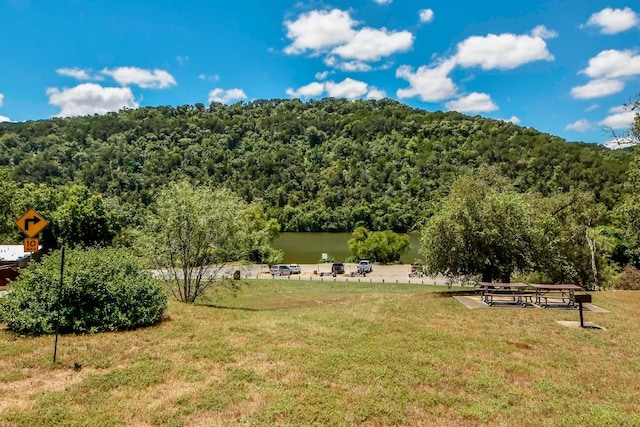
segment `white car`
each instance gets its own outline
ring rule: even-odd
[[[270,268],[270,272],[272,276],[288,276],[292,274],[292,270],[286,265],[275,265]]]
[[[358,264],[357,269],[359,273],[370,273],[373,271],[371,262],[368,260],[361,260]]]
[[[301,268],[299,264],[291,264],[287,266],[291,269],[291,274],[301,274]]]

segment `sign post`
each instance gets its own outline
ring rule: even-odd
[[[37,252],[39,249],[39,239],[35,238],[49,223],[46,219],[33,209],[29,209],[16,221],[16,225],[29,237],[25,238],[23,242],[25,252]],[[60,317],[60,306],[62,294],[64,263],[65,252],[63,245],[62,249],[60,279],[60,286],[58,292],[57,305],[56,332],[53,359],[54,364],[56,362]]]

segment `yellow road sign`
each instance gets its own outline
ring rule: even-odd
[[[35,238],[25,238],[23,242],[24,246],[24,252],[37,252],[39,249],[39,239]]]
[[[31,238],[35,236],[47,226],[48,224],[44,217],[43,217],[33,209],[29,209],[26,213],[21,216],[16,222],[16,224],[27,236]]]

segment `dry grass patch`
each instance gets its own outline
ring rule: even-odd
[[[611,313],[585,313],[587,319],[606,327],[608,331],[574,330],[558,326],[556,320],[577,320],[577,311],[495,308],[472,311],[426,286],[401,284],[313,283],[274,280],[249,282],[237,299],[223,297],[197,305],[170,303],[170,318],[156,327],[122,333],[60,337],[58,365],[51,364],[53,337],[23,338],[0,332],[0,401],[0,425],[141,425],[378,425],[640,425],[640,356],[634,343],[639,342],[640,292],[609,292],[594,294],[594,304],[610,309]]]

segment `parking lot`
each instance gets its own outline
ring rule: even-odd
[[[372,272],[362,276],[352,277],[351,274],[357,272],[357,264],[353,263],[345,263],[345,274],[334,277],[330,275],[320,276],[320,273],[327,273],[331,271],[331,263],[324,264],[301,264],[301,274],[295,274],[291,276],[275,277],[276,278],[289,278],[289,280],[304,280],[315,281],[313,280],[356,281],[386,282],[393,283],[409,283],[447,285],[447,278],[439,276],[408,277],[412,267],[408,264],[382,265],[374,264]],[[240,267],[242,278],[272,279],[268,265],[256,264]]]

